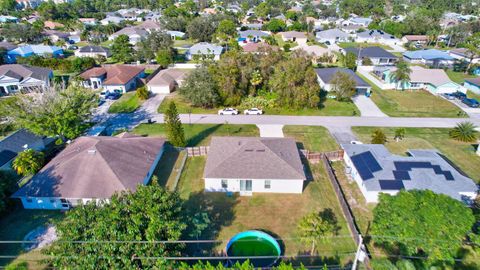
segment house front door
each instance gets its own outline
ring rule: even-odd
[[[240,189],[241,193],[243,191],[252,191],[252,180],[240,180]]]

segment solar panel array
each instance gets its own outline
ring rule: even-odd
[[[433,165],[429,162],[406,162],[400,161],[398,162],[394,162],[395,167],[396,171],[394,171],[395,180],[410,180],[408,179],[404,179],[405,175],[405,174],[409,174],[408,172],[415,168],[420,169],[431,169],[438,175],[443,175],[447,181],[454,181],[454,177],[450,171],[443,171],[439,165]],[[397,179],[397,175],[399,176]],[[396,173],[397,170],[398,172]]]
[[[369,151],[358,154],[352,156],[351,159],[353,163],[361,177],[364,181],[370,179],[374,177],[373,173],[377,172],[382,170],[382,168],[373,155],[370,151]]]
[[[381,189],[384,190],[399,190],[404,188],[404,185],[402,181],[390,180],[379,180],[379,184]]]

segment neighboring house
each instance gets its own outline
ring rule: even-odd
[[[402,37],[401,41],[404,43],[408,43],[423,44],[427,44],[429,40],[429,37],[426,35],[406,35]]]
[[[99,56],[103,56],[107,58],[111,56],[111,53],[109,49],[104,47],[92,45],[88,45],[80,48],[76,51],[75,52],[75,56],[80,57],[91,57],[95,58]]]
[[[76,139],[54,158],[14,194],[11,197],[20,199],[25,209],[46,209],[59,210],[66,209],[92,201],[99,203],[103,200],[107,202],[113,194],[125,191],[135,192],[138,185],[147,185],[163,153],[165,140],[161,138],[135,136],[123,133],[121,137],[105,137],[101,136],[91,137],[81,137]]]
[[[464,86],[465,87],[473,92],[477,94],[480,94],[480,77],[476,77],[478,78],[471,78],[465,79]]]
[[[50,81],[53,77],[53,72],[51,69],[38,67],[33,67],[24,65],[14,64],[0,66],[0,96],[6,95],[13,94],[19,91],[24,92],[30,92],[30,90],[42,90],[49,86],[50,86]]]
[[[243,52],[248,53],[252,53],[257,54],[262,53],[268,50],[268,49],[272,49],[274,50],[279,48],[277,47],[272,46],[267,43],[263,42],[258,42],[256,43],[248,43],[242,47]]]
[[[34,9],[40,5],[43,1],[41,0],[16,0],[16,7],[20,9]]]
[[[462,60],[469,62],[472,60],[472,63],[475,64],[480,63],[480,55],[475,55],[475,54],[470,52],[465,48],[458,48],[448,51],[449,55],[458,60]]]
[[[142,28],[131,26],[132,27],[127,27],[120,30],[111,35],[108,39],[110,40],[114,40],[115,39],[121,35],[125,35],[129,37],[129,42],[133,45],[135,45],[143,39],[147,37],[149,33],[148,31]]]
[[[221,46],[205,42],[200,42],[202,43],[197,43],[195,44],[187,50],[186,55],[187,60],[193,60],[196,58],[200,58],[205,56],[208,57],[212,57],[213,60],[219,60],[221,55],[223,51],[223,47]]]
[[[355,41],[359,43],[378,43],[388,45],[394,45],[399,44],[402,42],[394,36],[385,32],[381,30],[366,30],[368,31],[361,32],[356,34],[356,36]]]
[[[336,29],[330,29],[322,31],[316,33],[316,40],[319,42],[323,43],[334,44],[340,42],[345,42],[349,41],[350,37],[350,35],[339,29],[335,28]]]
[[[16,17],[10,16],[6,16],[0,15],[0,23],[18,23],[19,21],[20,20]]]
[[[115,24],[119,24],[126,20],[122,17],[116,16],[107,16],[106,18],[101,20],[100,22],[102,25]]]
[[[167,94],[173,92],[176,88],[181,86],[186,76],[189,72],[189,70],[181,69],[165,69],[160,71],[150,79],[147,83],[147,88],[150,92],[160,94]]]
[[[476,184],[469,178],[465,176],[460,172],[442,155],[435,150],[408,150],[409,156],[403,156],[391,154],[384,145],[378,144],[342,144],[341,146],[344,150],[344,158],[348,175],[356,182],[365,198],[367,202],[378,202],[378,197],[380,193],[385,193],[393,195],[397,194],[401,190],[430,190],[438,194],[443,194],[451,197],[455,199],[469,203],[475,199],[478,189]]]
[[[158,23],[154,21],[150,20],[151,21],[146,21],[141,24],[135,27],[146,30],[148,33],[152,33],[154,31],[159,31],[163,30],[163,27]]]
[[[49,40],[53,43],[55,43],[59,41],[68,41],[70,35],[67,33],[55,30],[44,30],[42,34],[49,38]]]
[[[247,30],[243,31],[239,31],[238,34],[239,36],[238,41],[241,42],[254,42],[254,43],[262,41],[267,37],[271,35],[270,34],[266,32],[258,30]]]
[[[7,51],[13,50],[19,47],[13,43],[4,41],[2,42],[0,42],[0,48],[2,48],[6,50]]]
[[[323,90],[328,91],[332,91],[333,89],[331,82],[332,79],[337,72],[347,73],[356,83],[356,88],[357,94],[363,94],[371,92],[371,85],[366,82],[361,78],[357,74],[351,70],[346,68],[338,68],[322,68],[314,69],[317,75],[317,79],[320,86]]]
[[[408,51],[403,53],[403,59],[413,64],[422,64],[426,65],[430,67],[438,68],[443,67],[452,67],[455,61],[455,58],[451,56],[446,52],[435,49],[425,49],[427,50]]]
[[[52,46],[44,45],[38,44],[40,45],[25,45],[9,51],[7,53],[8,62],[12,63],[15,62],[17,57],[28,57],[33,55],[44,56],[60,57],[63,56],[63,52],[62,48],[56,46]]]
[[[82,24],[90,26],[94,26],[97,25],[97,19],[93,18],[79,18],[79,20]]]
[[[352,17],[342,22],[342,25],[346,26],[347,25],[357,25],[365,28],[369,26],[369,24],[374,20],[370,18],[360,17]]]
[[[205,191],[212,192],[240,192],[240,195],[251,195],[256,192],[263,193],[302,193],[304,184],[306,178],[303,165],[300,156],[295,140],[291,138],[238,137],[212,137],[204,171],[205,187]]]
[[[289,31],[287,32],[283,32],[279,33],[283,41],[287,42],[295,42],[299,44],[306,44],[307,42],[307,35],[303,32],[293,31]]]
[[[352,35],[357,33],[361,31],[363,31],[366,29],[361,25],[351,24],[349,25],[344,25],[340,26],[340,29],[345,32]]]
[[[44,24],[44,28],[47,28],[53,30],[59,28],[63,28],[64,26],[63,24],[51,21],[45,21]]]
[[[184,39],[184,38],[186,34],[184,32],[178,31],[166,31],[166,33],[170,35],[172,39],[173,40],[177,40]]]
[[[335,53],[331,50],[329,48],[325,48],[317,45],[304,45],[302,46],[298,46],[292,49],[293,50],[302,50],[304,51],[313,58],[313,62],[318,63],[326,62],[331,63],[333,63],[337,61],[337,57]]]
[[[32,149],[36,151],[42,151],[50,144],[54,141],[54,139],[45,137],[38,136],[24,129],[21,129],[17,131],[1,140],[0,141],[0,170],[10,170],[12,169],[11,165],[16,156],[21,152],[27,149]]]
[[[358,48],[353,48],[353,47],[345,49],[345,54],[349,52],[353,53],[357,56],[357,60],[361,66],[361,60],[366,59],[364,58],[369,58],[373,64],[373,65],[378,66],[385,66],[394,65],[398,61],[398,57],[380,47],[376,47]]]
[[[450,79],[446,73],[443,69],[429,69],[418,66],[411,66],[410,81],[403,85],[403,89],[410,89],[415,90],[420,89],[424,89],[434,94],[453,93],[458,92],[465,92],[462,86],[450,80]],[[379,77],[381,77],[382,81],[392,86],[388,89],[402,89],[402,85],[394,80],[392,74],[397,69],[394,67],[381,72],[374,72]],[[384,86],[380,88],[385,89]]]
[[[102,88],[106,91],[112,92],[115,90],[120,90],[124,93],[129,91],[134,90],[141,84],[141,79],[145,77],[144,68],[134,66],[124,65],[110,65],[112,66],[99,67],[95,67],[88,70],[84,72],[79,75],[84,80],[83,85],[88,88],[94,89],[98,89]]]

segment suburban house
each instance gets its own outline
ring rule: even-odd
[[[109,36],[108,40],[114,40],[121,35],[125,35],[129,37],[129,42],[133,45],[135,45],[143,39],[146,38],[149,33],[148,31],[142,28],[131,26],[132,27],[127,27],[120,30]]]
[[[352,17],[348,19],[343,21],[341,24],[345,26],[348,25],[356,25],[361,26],[365,28],[369,26],[369,25],[373,20],[374,19],[363,17]]]
[[[88,45],[80,48],[76,51],[75,52],[75,56],[80,57],[91,57],[95,58],[99,56],[103,56],[103,57],[107,58],[111,56],[111,53],[109,49],[104,47],[92,45]]]
[[[167,94],[173,92],[176,88],[181,86],[186,76],[189,72],[189,70],[183,69],[165,69],[160,71],[151,78],[147,83],[147,88],[150,92],[154,93],[163,94]]]
[[[64,27],[64,25],[60,23],[52,21],[45,21],[44,24],[44,28],[47,28],[53,30],[53,29],[62,28]]]
[[[240,195],[251,195],[256,192],[263,193],[295,193],[299,194],[303,192],[304,181],[306,180],[304,169],[295,140],[291,138],[240,137],[213,137],[209,148],[204,172],[205,186],[205,191],[210,192],[240,192]]]
[[[11,63],[15,62],[17,57],[28,57],[33,55],[44,56],[60,57],[63,56],[63,51],[60,47],[54,46],[42,45],[38,44],[40,45],[27,45],[16,48],[7,52],[7,58],[8,58],[10,63]]]
[[[107,16],[106,18],[101,20],[100,22],[102,25],[115,24],[119,24],[126,20],[122,17],[116,16]]]
[[[187,60],[192,60],[199,59],[202,57],[210,57],[214,60],[219,60],[221,55],[223,51],[223,47],[221,46],[205,42],[201,42],[195,44],[187,50],[186,55]]]
[[[373,65],[378,66],[385,66],[394,65],[398,61],[398,57],[380,47],[374,47],[360,48],[356,48],[352,47],[344,49],[346,53],[350,52],[356,55],[360,66],[361,64],[361,60],[368,58],[370,59]]]
[[[394,45],[399,44],[402,42],[394,36],[385,32],[381,30],[366,30],[368,31],[361,32],[356,34],[355,41],[359,43],[378,43],[388,45]]]
[[[16,17],[12,16],[8,16],[0,15],[0,23],[18,23],[19,21],[20,20]]]
[[[166,31],[166,33],[170,35],[173,41],[174,40],[179,40],[184,38],[186,34],[184,32],[178,31]]]
[[[443,69],[429,69],[418,66],[411,66],[410,81],[404,84],[403,87],[405,89],[417,90],[418,89],[425,89],[433,94],[454,93],[458,91],[461,92],[465,92],[462,86],[450,80],[450,79]],[[378,86],[382,89],[402,89],[402,86],[393,79],[392,74],[396,70],[395,66],[391,68],[382,70],[374,70],[374,74],[381,78],[382,82],[386,84],[386,86]]]
[[[145,30],[150,33],[151,33],[154,31],[160,31],[163,29],[161,25],[158,23],[152,20],[148,21],[145,21],[141,24],[137,26],[137,27]]]
[[[408,62],[414,64],[422,64],[426,65],[430,67],[438,68],[443,67],[452,67],[455,61],[455,58],[449,55],[449,53],[435,49],[425,49],[427,50],[408,51],[403,53],[403,59]]]
[[[354,24],[351,24],[347,25],[341,25],[339,28],[343,31],[349,34],[353,34],[351,35],[358,33],[360,31],[364,31],[365,29],[366,28],[361,25]]]
[[[402,37],[401,41],[404,43],[408,43],[423,44],[427,44],[429,40],[429,37],[426,35],[406,35]]]
[[[283,32],[279,33],[283,41],[288,42],[295,42],[299,44],[306,44],[307,42],[307,35],[303,32],[293,31],[289,31],[287,32]]]
[[[266,51],[270,49],[274,50],[278,50],[278,47],[272,46],[267,43],[263,42],[259,42],[255,43],[248,43],[242,47],[243,52],[248,53],[260,54],[261,53],[266,53]]]
[[[77,138],[43,168],[16,192],[11,197],[21,199],[24,209],[51,209],[57,210],[66,209],[92,201],[99,203],[103,201],[107,202],[113,194],[124,191],[130,191],[135,192],[138,185],[144,185],[148,184],[164,150],[165,139],[159,138],[134,136],[124,133],[117,137],[106,137],[102,136]]]
[[[316,45],[305,45],[301,46],[297,46],[291,50],[301,50],[305,51],[308,55],[312,57],[314,63],[319,63],[323,62],[327,63],[332,63],[336,62],[337,58],[337,56],[333,51],[328,48],[326,48]]]
[[[82,24],[90,26],[94,26],[97,25],[97,21],[98,22],[96,18],[80,18],[78,19]]]
[[[363,94],[371,92],[371,85],[366,82],[361,78],[357,74],[351,70],[346,68],[339,68],[333,67],[335,68],[322,68],[314,69],[317,75],[317,79],[320,86],[323,90],[328,91],[333,91],[334,86],[330,83],[332,79],[337,72],[347,73],[356,83],[356,88],[357,94]]]
[[[45,137],[38,136],[24,129],[21,129],[11,134],[0,141],[0,170],[12,170],[11,165],[16,156],[21,152],[27,149],[32,149],[37,151],[41,151],[43,150],[54,141],[54,139]]]
[[[475,64],[480,63],[480,55],[475,55],[475,54],[470,52],[465,48],[456,48],[449,51],[449,55],[458,60],[470,62],[471,60],[473,64]]]
[[[40,5],[43,1],[41,0],[16,0],[16,7],[23,10],[24,9],[29,9],[27,8],[34,9]]]
[[[318,42],[330,44],[334,44],[338,42],[348,42],[350,38],[350,35],[339,29],[335,28],[336,29],[330,29],[322,31],[316,33],[316,39]]]
[[[466,88],[477,94],[480,94],[480,77],[475,77],[477,78],[469,78],[465,79],[464,86]]]
[[[13,64],[9,64],[0,66],[0,96],[7,95],[15,93],[19,91],[24,92],[36,91],[45,89],[46,87],[50,86],[50,81],[53,77],[53,71],[47,68],[35,67],[25,65]]]
[[[465,176],[451,165],[450,161],[446,160],[443,155],[434,150],[408,150],[408,156],[395,155],[389,152],[385,146],[380,144],[342,144],[347,173],[358,185],[367,202],[378,202],[378,197],[380,193],[385,193],[393,195],[397,194],[401,190],[430,190],[438,194],[444,194],[458,200],[468,203],[474,200],[477,194],[478,189],[476,184],[469,178]]]
[[[141,83],[141,79],[145,77],[144,68],[126,65],[110,65],[112,66],[98,67],[94,67],[78,75],[84,80],[82,86],[93,89],[98,89],[102,88],[106,91],[112,92],[115,90],[120,90],[124,93],[136,89]]]
[[[59,41],[68,41],[70,34],[63,32],[55,30],[45,30],[41,33],[44,35],[49,38],[49,40],[53,43],[55,43]]]
[[[241,42],[256,42],[263,41],[264,38],[270,36],[270,33],[264,31],[256,30],[246,30],[244,31],[239,31],[238,34],[239,36],[238,41]]]

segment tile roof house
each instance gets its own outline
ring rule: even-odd
[[[106,92],[107,91],[113,92],[115,90],[120,90],[124,93],[136,89],[139,85],[141,83],[140,80],[145,77],[144,68],[134,66],[124,65],[110,65],[112,66],[99,67],[95,67],[88,70],[84,72],[79,75],[80,78],[84,79],[83,85],[88,88],[95,89],[103,88]]]
[[[350,52],[356,54],[359,63],[357,64],[361,65],[361,60],[365,58],[369,58],[373,64],[373,65],[378,66],[385,66],[394,65],[398,61],[398,57],[380,47],[373,46],[375,47],[360,48],[356,48],[352,47],[344,49],[346,53]]]
[[[452,67],[455,61],[455,58],[449,55],[448,52],[442,51],[435,49],[425,49],[427,50],[408,51],[403,53],[403,59],[409,63],[418,64],[423,64],[428,66],[437,68],[446,67]]]
[[[334,91],[334,87],[331,83],[332,79],[337,72],[347,73],[356,83],[356,90],[358,94],[370,93],[371,89],[371,85],[366,82],[361,78],[357,74],[351,70],[346,68],[339,68],[333,67],[335,68],[320,68],[314,69],[317,75],[317,79],[320,86],[323,90],[328,91]]]
[[[47,68],[35,67],[25,65],[13,64],[0,66],[0,96],[7,95],[15,93],[19,91],[27,93],[33,90],[38,91],[38,90],[42,91],[43,90],[50,85],[50,81],[53,77],[53,71]]]
[[[107,58],[111,56],[111,53],[109,49],[104,47],[92,45],[88,45],[80,48],[76,51],[75,52],[75,56],[80,57],[92,57],[94,58],[99,56],[103,56]]]
[[[0,170],[10,170],[12,162],[19,153],[27,149],[33,149],[37,151],[41,151],[45,149],[48,145],[54,141],[54,139],[45,137],[38,136],[24,129],[21,129],[17,131],[1,140],[0,141]]]
[[[28,57],[33,55],[44,56],[48,56],[59,57],[63,56],[63,50],[59,47],[55,46],[51,46],[39,44],[40,45],[29,45],[21,46],[15,49],[8,51],[7,54],[8,61],[9,63],[13,63],[15,62],[17,57]]]
[[[267,50],[270,49],[274,49],[272,50],[278,49],[278,47],[272,46],[267,43],[263,42],[259,42],[255,43],[248,43],[241,47],[244,53],[252,53],[256,54],[263,53]]]
[[[205,42],[201,42],[195,44],[187,50],[186,54],[186,58],[189,60],[193,60],[196,58],[205,56],[208,57],[212,57],[213,60],[219,60],[221,55],[223,51],[223,47],[221,46]]]
[[[165,140],[161,138],[145,137],[127,135],[120,137],[81,137],[76,139],[46,165],[11,197],[20,198],[25,209],[68,209],[74,206],[91,201],[107,201],[115,193],[126,191],[135,192],[138,185],[147,185],[163,153]]]
[[[345,42],[349,41],[350,37],[350,35],[339,29],[334,28],[336,29],[330,29],[322,31],[316,33],[316,39],[318,42],[325,43],[334,44],[338,42]]]
[[[342,144],[341,146],[344,150],[344,160],[346,164],[348,175],[355,180],[367,202],[378,202],[378,194],[384,193],[395,195],[402,189],[409,190],[430,190],[439,194],[444,194],[453,198],[467,203],[473,201],[477,195],[478,189],[477,185],[469,178],[459,171],[442,155],[435,150],[408,150],[409,156],[401,156],[390,153],[384,145],[376,144]]]
[[[286,32],[280,32],[279,34],[281,37],[283,41],[297,42],[299,44],[306,44],[307,42],[307,35],[303,32],[293,31],[290,31]]]
[[[211,141],[204,172],[205,186],[205,191],[218,192],[240,192],[241,195],[251,195],[256,192],[271,193],[302,193],[304,181],[306,180],[304,169],[295,140],[290,138],[239,137],[213,137]]]
[[[355,38],[355,42],[362,43],[379,43],[387,45],[390,45],[401,44],[402,42],[394,36],[385,32],[381,30],[368,30],[363,32],[357,33]]]
[[[189,72],[189,70],[183,69],[165,69],[160,71],[156,74],[150,79],[148,81],[146,85],[148,90],[153,93],[166,94],[173,92],[176,88],[181,86],[185,78]]]
[[[406,35],[402,37],[402,42],[407,43],[415,43],[424,44],[428,43],[429,39],[430,38],[426,35]]]

